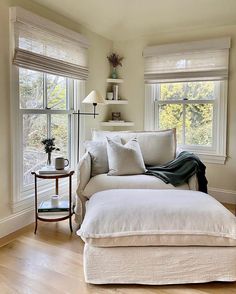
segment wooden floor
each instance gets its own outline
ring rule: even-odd
[[[17,293],[21,294],[28,293],[36,294],[59,293],[76,294],[92,293],[123,294],[127,293],[132,294],[150,294],[154,293],[167,294],[202,294],[206,293],[227,294],[236,293],[236,283],[219,283],[197,284],[184,285],[162,286],[117,285],[107,285],[99,286],[89,285],[84,282],[83,269],[83,242],[74,234],[70,234],[67,220],[65,222],[49,224],[40,222],[39,225],[37,235],[33,235],[33,227],[32,225],[15,235],[13,241],[11,236],[0,241],[8,243],[0,248],[0,294]]]

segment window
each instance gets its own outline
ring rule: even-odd
[[[60,151],[52,153],[53,156],[63,156],[68,159],[73,165],[74,159],[72,152],[72,147],[75,143],[71,131],[74,126],[74,120],[72,113],[75,108],[73,80],[63,77],[43,73],[21,68],[19,68],[19,108],[20,120],[22,128],[22,151],[21,158],[23,171],[21,181],[23,190],[33,183],[33,178],[30,172],[40,168],[46,164],[46,160],[45,153],[42,147],[41,140],[46,137],[50,138],[55,137],[56,146],[60,148]]]
[[[205,162],[224,163],[226,156],[226,119],[228,63],[228,57],[229,39],[215,39],[212,43],[207,41],[149,47],[144,51],[145,63],[145,80],[146,84],[145,99],[145,129],[150,130],[176,128],[177,132],[177,143],[179,148],[196,152]],[[216,48],[205,49],[215,44]]]
[[[11,98],[12,131],[13,183],[13,211],[18,211],[33,206],[34,184],[31,172],[40,168],[46,164],[47,157],[40,141],[45,138],[55,138],[56,145],[60,150],[53,153],[52,156],[62,156],[69,159],[72,168],[76,168],[77,158],[77,118],[73,113],[81,107],[80,102],[84,95],[84,85],[88,75],[87,60],[87,53],[88,45],[86,39],[81,35],[18,7],[10,8],[12,40],[11,44],[12,50],[12,62],[11,75],[12,79]],[[39,186],[41,190],[41,196],[46,197],[54,188],[46,181],[41,181]]]

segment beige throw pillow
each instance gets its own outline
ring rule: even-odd
[[[109,169],[108,165],[107,150],[107,145],[106,140],[102,141],[85,141],[84,144],[86,151],[88,151],[91,157],[92,164],[91,167],[91,176],[93,177],[97,175],[107,173]],[[118,143],[121,143],[121,140],[119,136],[114,136],[113,140]]]
[[[141,174],[146,171],[145,166],[140,148],[139,144],[136,138],[131,139],[129,142],[124,145],[117,143],[113,140],[107,137],[107,149],[109,169],[108,175],[113,175],[111,176],[118,175],[116,176],[127,175]]]

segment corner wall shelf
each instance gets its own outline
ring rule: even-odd
[[[112,83],[116,84],[123,83],[123,79],[116,79],[108,78],[107,81],[107,83]]]
[[[114,127],[125,127],[134,126],[134,123],[132,122],[101,122],[101,124],[100,122],[101,126]]]
[[[106,104],[128,104],[128,100],[123,100],[125,99],[121,100],[106,100]]]

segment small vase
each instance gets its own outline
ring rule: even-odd
[[[117,71],[115,66],[114,68],[113,66],[112,71],[111,77],[114,79],[117,79],[118,75],[117,77]]]
[[[51,164],[51,152],[48,153],[47,165],[50,166]]]

